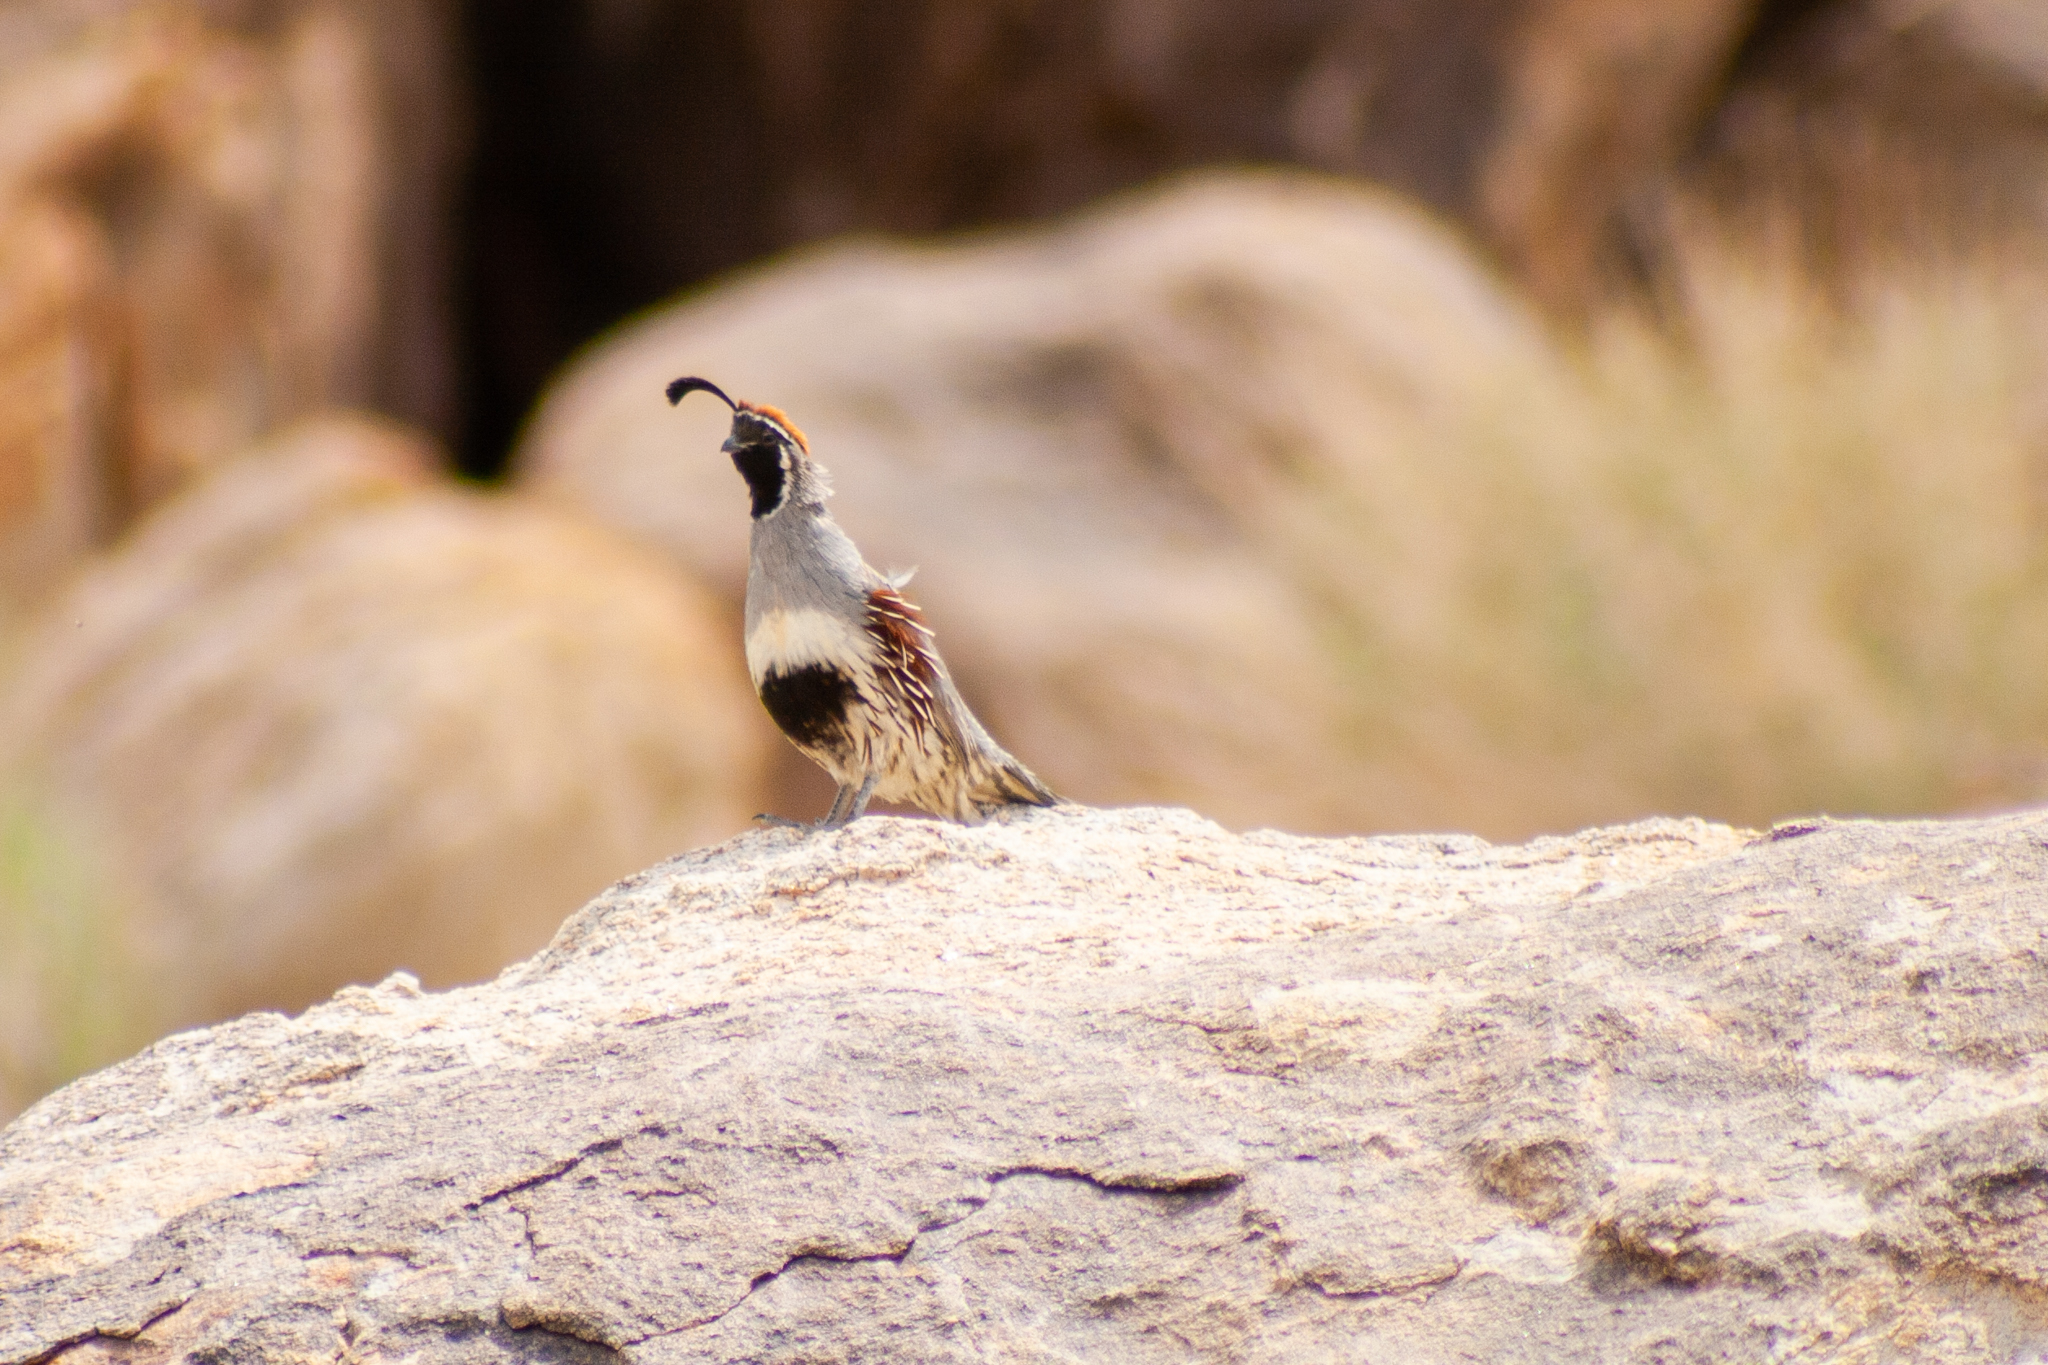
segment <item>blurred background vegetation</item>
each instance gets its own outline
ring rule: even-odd
[[[0,41],[0,1115],[166,1031],[410,968],[433,986],[478,978],[529,952],[604,882],[778,810],[822,809],[821,779],[771,733],[737,662],[745,497],[717,454],[718,412],[667,409],[661,383],[689,371],[789,409],[840,478],[839,514],[875,560],[910,565],[967,694],[1011,747],[1078,800],[1186,802],[1230,824],[1335,833],[1459,827],[1502,839],[1667,811],[1760,825],[1796,813],[1927,814],[2023,805],[2048,790],[2048,8],[2029,0],[223,0],[5,0]]]

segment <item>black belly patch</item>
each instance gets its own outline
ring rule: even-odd
[[[831,751],[840,748],[846,736],[846,709],[857,693],[852,681],[836,669],[822,665],[810,665],[787,672],[771,671],[764,676],[759,688],[760,699],[773,720],[788,737],[802,747]]]

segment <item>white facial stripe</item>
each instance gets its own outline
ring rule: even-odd
[[[868,660],[872,644],[857,624],[812,608],[768,612],[763,615],[746,639],[746,653],[751,677],[757,686],[769,671],[789,672],[809,664],[832,663],[849,673]]]

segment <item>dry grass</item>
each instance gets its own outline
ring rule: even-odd
[[[1557,372],[1504,378],[1458,439],[1468,448],[1443,457],[1494,468],[1454,599],[1438,604],[1444,648],[1407,682],[1410,716],[1456,714],[1506,752],[1526,756],[1521,780],[1583,786],[1587,819],[1629,810],[1699,813],[1754,824],[1799,812],[1906,814],[1994,807],[2038,799],[2048,787],[2048,266],[2012,257],[1939,272],[1895,269],[1827,297],[1801,273],[1694,232],[1661,308],[1620,310],[1599,321]],[[1449,751],[1460,742],[1410,727],[1409,741]],[[1488,806],[1513,807],[1514,791],[1487,791]]]

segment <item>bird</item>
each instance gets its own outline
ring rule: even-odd
[[[961,699],[919,609],[902,594],[910,574],[885,575],[870,566],[824,505],[832,491],[828,473],[810,454],[807,438],[779,408],[735,400],[705,378],[676,378],[665,390],[672,406],[694,391],[713,394],[732,410],[731,432],[723,444],[751,494],[752,519],[744,620],[746,659],[758,698],[783,734],[838,784],[831,810],[810,828],[838,829],[863,815],[871,799],[910,806],[962,823],[977,823],[1002,806],[1062,804],[1049,787],[994,740]],[[779,816],[760,816],[768,824],[799,825]]]

